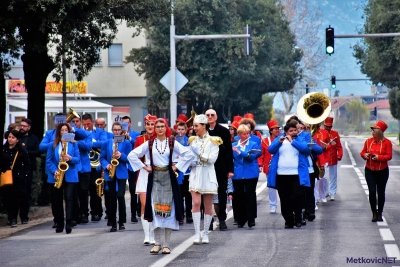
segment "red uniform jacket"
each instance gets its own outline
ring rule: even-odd
[[[262,138],[261,145],[262,155],[258,159],[258,165],[261,167],[263,167],[263,172],[266,174],[268,174],[269,170],[269,164],[272,158],[272,153],[271,155],[268,151],[268,148],[271,144],[274,139],[273,137],[268,137],[263,139]]]
[[[328,166],[338,165],[338,159],[341,159],[343,156],[343,149],[341,143],[339,134],[337,131],[331,130],[332,131],[328,131],[329,137],[329,143],[327,146],[328,156],[329,154],[328,161]]]
[[[147,134],[143,134],[145,135],[141,135],[136,138],[134,146],[134,149],[138,147],[150,139]],[[145,157],[142,157],[141,159],[144,164],[145,161]]]
[[[315,133],[314,138],[315,140],[316,138],[318,145],[320,145],[322,148],[324,143],[325,144],[329,143],[329,132],[323,129],[320,129]],[[328,153],[326,149],[324,149],[322,154],[318,155],[318,160],[317,165],[319,166],[323,166],[328,162],[329,156],[329,151]]]
[[[361,152],[361,157],[365,159],[365,154],[368,153],[372,155],[366,160],[366,168],[375,171],[382,170],[388,167],[388,161],[392,159],[392,145],[391,141],[385,138],[383,141],[377,141],[374,137],[367,139]],[[373,155],[377,155],[377,160],[372,160]]]

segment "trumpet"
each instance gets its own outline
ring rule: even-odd
[[[55,188],[60,189],[62,185],[65,173],[69,168],[68,162],[67,164],[65,160],[63,160],[63,156],[67,154],[66,153],[67,144],[64,140],[62,143],[62,149],[58,166],[58,172],[55,178],[56,181],[54,185]]]
[[[102,169],[101,173],[101,177],[95,180],[96,188],[97,195],[100,197],[104,194],[104,172]]]
[[[113,155],[111,161],[111,167],[109,171],[109,176],[110,178],[114,178],[115,174],[116,168],[119,164],[118,158],[117,160],[115,156],[115,155],[118,149],[118,144],[116,141],[114,144],[114,148]]]

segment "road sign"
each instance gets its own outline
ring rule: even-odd
[[[176,93],[177,93],[181,90],[188,81],[188,80],[177,68],[176,71]],[[171,82],[171,75],[169,70],[160,80],[160,82],[168,91],[172,91],[170,90]]]

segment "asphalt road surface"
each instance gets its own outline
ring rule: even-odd
[[[280,207],[278,203],[278,213],[270,214],[264,175],[260,175],[258,190],[258,215],[255,228],[250,229],[246,226],[240,229],[234,225],[230,213],[227,221],[228,231],[214,230],[210,235],[210,244],[191,245],[194,233],[193,224],[184,224],[179,231],[172,231],[171,245],[172,255],[153,255],[149,253],[151,246],[143,246],[144,236],[140,220],[137,224],[127,223],[125,231],[110,233],[105,220],[75,227],[71,234],[56,234],[52,227],[52,222],[47,222],[16,233],[9,237],[0,240],[0,267],[13,266],[135,266],[299,266],[400,266],[400,261],[393,261],[393,257],[400,259],[399,245],[400,235],[400,163],[400,155],[395,151],[390,166],[390,175],[386,191],[386,202],[383,214],[385,221],[381,223],[370,222],[372,216],[367,198],[364,170],[364,162],[359,155],[366,138],[343,138],[344,156],[338,167],[338,191],[336,200],[318,204],[315,220],[300,228],[284,229],[284,221],[280,213]],[[390,263],[379,263],[383,260]]]

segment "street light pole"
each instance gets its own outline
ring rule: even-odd
[[[170,62],[171,60],[170,73],[171,76],[170,81],[170,94],[171,92],[170,101],[170,115],[171,113],[170,121],[171,127],[173,126],[175,121],[176,121],[177,115],[177,103],[176,82],[176,58],[175,39],[175,35],[174,14],[174,0],[171,0],[171,15],[170,36]]]

